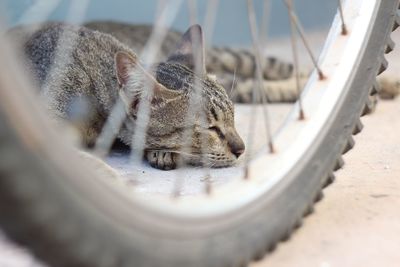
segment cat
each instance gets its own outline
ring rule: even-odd
[[[212,167],[224,167],[233,165],[244,151],[245,146],[234,125],[234,106],[223,87],[212,77],[206,73],[204,60],[200,61],[201,71],[194,73],[193,58],[194,39],[198,41],[196,51],[202,60],[204,56],[202,28],[198,25],[193,25],[181,37],[176,47],[165,60],[146,68],[140,63],[136,54],[131,48],[110,35],[81,26],[53,22],[45,24],[30,31],[29,27],[19,26],[8,33],[14,38],[19,38],[28,67],[37,81],[41,96],[45,101],[46,107],[56,118],[69,121],[73,116],[75,103],[83,99],[89,103],[86,118],[75,125],[82,136],[84,144],[89,147],[94,145],[115,103],[120,99],[124,104],[126,117],[116,138],[130,146],[137,120],[138,111],[141,101],[149,100],[150,112],[144,147],[144,157],[153,167],[165,170],[175,169],[180,161],[195,165],[208,165]],[[188,120],[186,115],[189,108],[189,103],[196,90],[195,85],[199,86],[201,98],[197,103],[201,112],[195,114]],[[185,143],[184,137],[188,129],[191,133],[188,153],[180,153]],[[57,54],[57,44],[61,37],[63,41],[63,47]],[[205,114],[203,119],[199,114]]]
[[[220,47],[212,46],[208,48],[206,60],[206,68],[209,73],[215,74],[219,81],[225,88],[233,101],[239,103],[253,103],[252,92],[256,85],[255,76],[255,68],[256,64],[254,55],[250,49],[236,49],[229,47]],[[263,59],[264,66],[262,71],[264,80],[262,87],[268,102],[295,102],[298,97],[294,72],[293,64],[278,59],[274,57],[267,57]],[[153,29],[151,25],[133,24],[111,21],[93,21],[85,24],[86,27],[103,32],[109,33],[125,44],[139,50],[143,48],[151,34]],[[389,99],[393,98],[400,93],[400,83],[397,77],[393,77],[384,76],[378,78],[381,89],[378,96],[385,99]],[[166,57],[172,50],[183,33],[173,30],[169,30],[163,43],[158,57],[162,59]],[[300,84],[304,85],[307,81],[310,70],[305,69],[301,69]]]

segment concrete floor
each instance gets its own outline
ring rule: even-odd
[[[316,205],[315,213],[305,219],[303,226],[295,232],[289,241],[281,244],[274,253],[268,256],[262,261],[251,265],[251,267],[265,267],[269,266],[280,267],[302,267],[367,266],[371,267],[380,266],[400,266],[400,260],[400,118],[400,97],[394,101],[381,101],[377,108],[376,112],[363,118],[364,130],[355,138],[356,142],[355,148],[343,157],[346,163],[344,168],[336,173],[336,181],[324,191],[325,195],[324,199]]]
[[[260,262],[252,264],[251,267],[304,267],[357,267],[400,266],[400,116],[400,98],[388,101],[381,100],[373,114],[363,117],[364,130],[355,137],[356,144],[353,150],[344,156],[345,164],[344,168],[336,172],[336,181],[325,190],[325,198],[315,206],[315,213],[305,219],[302,227],[294,233],[289,241],[281,244],[276,251]],[[391,34],[393,39],[397,45],[395,50],[387,56],[389,67],[382,76],[398,80],[400,69],[400,31]],[[320,36],[314,35],[315,44],[319,42]]]

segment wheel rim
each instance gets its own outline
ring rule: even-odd
[[[344,95],[349,93],[350,88],[346,85],[351,78],[351,72],[358,62],[365,49],[365,41],[372,26],[371,19],[376,15],[375,8],[379,1],[347,1],[345,5],[345,16],[349,19],[345,22],[348,26],[349,34],[345,36],[341,35],[341,20],[337,13],[319,61],[327,76],[327,80],[319,81],[315,71],[311,76],[304,90],[303,98],[306,116],[306,123],[298,121],[298,107],[293,108],[282,127],[276,132],[274,139],[280,155],[268,154],[266,146],[251,163],[250,172],[256,174],[248,180],[244,181],[242,174],[237,174],[235,180],[220,188],[216,188],[214,193],[215,197],[199,196],[187,196],[177,201],[168,197],[151,197],[155,201],[150,201],[148,196],[135,195],[135,201],[139,201],[149,208],[161,213],[195,221],[201,218],[217,216],[224,214],[234,213],[236,209],[245,207],[250,203],[256,203],[257,199],[268,194],[273,194],[272,190],[279,188],[279,184],[287,182],[296,177],[296,166],[298,162],[308,160],[303,156],[312,153],[313,147],[317,147],[321,139],[328,134],[324,130],[325,126],[333,121],[329,119],[341,105]],[[336,88],[344,88],[343,92],[335,89]],[[237,195],[240,195],[242,199],[238,200]],[[267,165],[273,166],[269,170]],[[197,209],[192,209],[195,204]]]

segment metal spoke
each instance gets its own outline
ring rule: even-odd
[[[264,0],[262,20],[261,22],[260,35],[260,39],[261,47],[265,47],[266,46],[268,29],[269,27],[269,22],[271,6],[271,1],[269,0]]]
[[[205,40],[208,48],[211,44],[211,42],[214,31],[215,21],[219,4],[219,0],[208,0],[207,4],[206,15],[204,19],[204,26]]]
[[[267,100],[265,95],[265,91],[263,87],[263,76],[262,72],[264,65],[262,59],[261,61],[262,56],[258,34],[257,26],[256,17],[254,10],[253,0],[248,0],[248,14],[251,33],[253,45],[253,49],[255,54],[256,68],[256,77],[257,83],[256,87],[257,89],[256,94],[252,94],[255,96],[252,101],[259,100],[263,106],[264,119],[266,130],[268,145],[270,153],[274,153],[274,149],[271,131],[269,114],[267,106]],[[255,98],[258,97],[258,99]]]
[[[124,102],[119,98],[114,105],[105,123],[99,136],[96,141],[95,147],[93,153],[99,157],[105,157],[110,149],[126,117],[125,106]]]
[[[164,0],[160,0],[159,4],[163,9],[153,28],[153,31],[149,39],[141,53],[141,59],[145,67],[148,68],[155,63],[156,57],[167,34],[166,28],[170,27],[178,12],[183,0],[178,0],[170,1],[167,5]],[[134,134],[133,132],[131,147],[132,146],[131,161],[135,162],[139,162],[142,160],[146,141],[146,134],[148,125],[150,118],[150,100],[154,92],[150,93],[150,97],[143,97],[143,91],[141,95],[141,100],[139,104],[137,117]],[[151,81],[147,81],[148,88],[153,92],[154,89]]]
[[[54,10],[58,7],[61,0],[45,0],[43,1],[37,1],[32,4],[22,15],[18,20],[17,25],[24,24],[29,25],[27,24],[32,25],[37,21],[42,21],[49,17]],[[39,23],[37,27],[41,27]]]
[[[52,103],[47,99],[51,99],[55,97],[50,87],[60,87],[62,80],[62,76],[65,75],[66,68],[71,62],[72,58],[72,54],[75,48],[76,38],[71,38],[69,34],[62,33],[57,41],[57,45],[55,49],[55,57],[51,66],[50,71],[47,75],[45,80],[43,84],[43,89],[41,90],[40,97],[44,99],[44,103]],[[89,4],[90,0],[86,0],[82,1],[78,0],[75,0],[70,3],[67,14],[66,19],[67,22],[73,22],[77,24],[81,24],[83,22],[86,11]],[[49,9],[47,12],[51,11]],[[54,8],[55,6],[50,7]]]
[[[212,38],[214,31],[215,21],[219,4],[219,0],[208,0],[207,5],[207,13],[204,19],[205,41],[206,48],[210,47],[212,42]],[[206,173],[204,181],[205,185],[205,193],[209,196],[212,192],[212,179],[210,167],[206,166],[206,170],[205,171]],[[204,136],[202,139],[202,145],[206,144],[206,141]],[[192,18],[192,21],[195,17],[195,13]]]
[[[171,25],[177,14],[183,1],[181,0],[171,0],[167,6],[164,0],[160,0],[158,3],[158,10],[161,10],[153,28],[153,31],[149,39],[140,54],[145,67],[148,67],[152,65],[156,59],[156,56],[166,35],[165,27],[167,28]],[[95,152],[98,155],[103,156],[107,154],[122,125],[122,124],[126,117],[124,103],[119,99],[112,109],[108,118],[96,143]],[[149,119],[150,103],[148,98],[141,97],[141,101],[139,101],[136,126],[140,125],[140,127],[135,127],[135,131],[132,137],[132,142],[131,146],[132,150],[131,157],[131,161],[141,161],[143,155],[143,151],[145,143],[145,136]],[[148,84],[150,90],[154,89],[152,85]],[[152,91],[148,94],[152,95]]]
[[[203,125],[206,121],[206,114],[201,111],[202,93],[201,89],[202,77],[203,76],[202,71],[203,66],[201,65],[204,60],[204,50],[203,53],[193,53],[194,67],[194,73],[195,77],[194,82],[194,88],[189,97],[189,106],[185,120],[185,125],[189,125],[198,120]],[[194,132],[191,126],[183,132],[183,145],[181,149],[182,154],[187,155],[192,154],[191,148],[192,146],[192,137]],[[198,21],[197,16],[197,0],[189,0],[188,3],[189,16],[191,25],[195,25]],[[203,149],[205,146],[206,142],[204,134],[200,134],[200,151],[199,160],[204,165],[205,173],[205,177],[211,176],[210,171],[206,163],[204,156]],[[175,182],[172,196],[176,197],[180,196],[181,187],[183,186],[183,174],[178,170]],[[199,51],[206,48],[200,47],[202,40],[198,40],[199,36],[191,35],[192,41],[193,51]],[[184,162],[183,159],[179,160],[178,168],[183,166]],[[206,185],[206,192],[208,191]]]
[[[288,9],[289,15],[291,19],[295,25],[298,32],[307,51],[312,61],[314,66],[316,69],[318,73],[320,81],[321,79],[322,81],[325,77],[322,71],[319,66],[317,61],[305,37],[304,29],[303,29],[293,8],[292,2],[288,0],[283,0],[286,5]]]
[[[244,178],[247,179],[249,178],[248,164],[249,165],[254,134],[255,121],[257,114],[256,107],[255,103],[260,102],[262,106],[267,137],[267,142],[270,153],[274,153],[275,149],[274,148],[271,131],[269,113],[268,114],[267,102],[263,85],[263,76],[262,72],[263,68],[263,61],[261,61],[262,56],[259,39],[256,18],[253,1],[252,0],[248,0],[247,3],[249,24],[251,33],[256,65],[256,88],[253,88],[252,94],[253,106],[253,112],[251,117],[249,127],[250,125],[248,140],[248,144],[245,167],[245,173]]]
[[[298,101],[299,109],[299,120],[304,120],[305,117],[303,108],[301,91],[300,80],[299,66],[298,53],[296,36],[295,27],[293,20],[289,16],[290,22],[291,43],[292,48],[293,60],[294,68],[296,83],[296,87],[298,98],[297,103]],[[292,0],[288,0],[289,4],[292,5]]]
[[[338,0],[338,4],[340,16],[342,23],[342,35],[346,35],[348,31],[347,30],[347,29],[344,18],[342,4],[341,0]]]

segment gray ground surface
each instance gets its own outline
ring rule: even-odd
[[[118,171],[122,178],[133,184],[136,192],[145,193],[170,194],[173,190],[176,178],[182,179],[181,195],[187,195],[200,193],[204,193],[205,183],[205,177],[210,176],[213,186],[220,186],[238,177],[243,177],[243,164],[248,154],[254,156],[261,148],[265,148],[267,143],[266,126],[264,122],[263,108],[267,108],[260,105],[255,106],[247,105],[237,105],[235,108],[235,124],[239,133],[246,145],[246,149],[245,154],[240,157],[236,167],[211,169],[188,167],[175,170],[165,171],[155,169],[151,167],[146,163],[131,162],[127,154],[119,153],[114,153],[105,160]],[[279,127],[286,116],[291,109],[292,104],[275,104],[267,106],[271,116],[271,128],[273,132]],[[255,119],[254,128],[250,126],[252,115]]]
[[[295,233],[289,241],[281,244],[275,252],[268,256],[263,261],[251,265],[251,267],[265,267],[269,266],[280,267],[303,267],[367,266],[371,267],[386,266],[399,266],[400,257],[400,131],[400,97],[394,101],[381,101],[375,113],[363,119],[364,129],[355,139],[356,147],[344,157],[346,164],[344,168],[336,173],[337,180],[325,190],[325,198],[316,205],[316,212],[305,219],[303,226]]]

